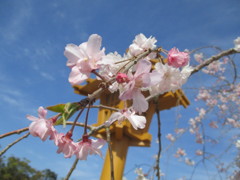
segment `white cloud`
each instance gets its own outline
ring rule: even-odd
[[[1,99],[6,103],[12,106],[20,106],[19,101],[18,101],[15,99],[7,95],[2,94],[1,96],[0,94]]]
[[[22,1],[18,1],[20,2],[16,4],[12,4],[11,3],[12,7],[9,7],[12,11],[17,10],[13,13],[10,13],[9,19],[5,25],[1,27],[0,28],[0,33],[3,38],[4,38],[4,42],[7,43],[11,44],[12,43],[16,40],[18,39],[18,38],[22,33],[25,27],[31,16],[32,12],[32,8],[30,2],[30,1],[23,3]]]
[[[45,72],[40,72],[40,75],[47,80],[48,80],[52,81],[56,79],[51,75]]]
[[[25,113],[30,112],[32,112],[33,108],[32,107],[27,99],[28,99],[26,94],[25,94],[21,91],[15,87],[11,87],[11,85],[3,84],[1,84],[0,87],[0,97],[1,101],[0,102],[0,106],[6,107],[7,106],[17,109],[17,110]]]

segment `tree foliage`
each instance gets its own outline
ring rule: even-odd
[[[40,171],[35,169],[29,165],[30,161],[24,158],[22,159],[13,156],[7,158],[3,157],[0,157],[0,179],[3,180],[56,180],[57,178],[57,174],[49,169],[47,169]]]

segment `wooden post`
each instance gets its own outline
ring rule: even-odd
[[[112,151],[113,155],[114,171],[115,180],[121,180],[124,172],[124,168],[126,160],[128,150],[129,146],[149,147],[151,142],[151,136],[148,132],[151,122],[153,114],[155,113],[156,103],[150,100],[149,105],[149,109],[143,115],[146,117],[147,121],[145,128],[139,130],[135,130],[127,120],[120,124],[117,122],[110,126]],[[190,103],[181,90],[177,90],[176,92],[169,92],[159,96],[158,101],[158,108],[160,111],[174,107],[180,105],[187,107]],[[121,109],[123,109],[123,102],[118,99],[118,93],[112,94],[106,90],[100,97],[100,104]],[[97,80],[88,79],[86,85],[82,86],[74,86],[75,93],[86,96],[92,93],[97,90],[101,81]],[[111,172],[110,159],[109,152],[107,152],[101,175],[101,180],[111,180]],[[101,108],[98,113],[98,122],[92,126],[98,126],[103,124],[110,116],[114,112],[111,110]],[[106,133],[105,129],[101,129],[93,135],[97,137],[106,139]],[[149,94],[145,93],[146,97]]]
[[[112,144],[113,161],[114,167],[114,176],[115,180],[121,180],[124,172],[125,163],[126,161],[129,144],[129,140],[128,137],[124,136],[124,137],[120,139],[121,140],[114,138],[116,137],[111,138]],[[107,151],[107,152],[102,170],[102,172],[100,180],[111,180],[111,173],[110,158],[109,151]]]

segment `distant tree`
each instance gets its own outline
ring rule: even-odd
[[[50,170],[50,169],[46,169],[42,171],[41,172],[44,177],[44,180],[56,180],[57,178],[57,174]]]
[[[57,174],[53,172],[49,169],[46,169],[42,171],[39,171],[33,168],[29,165],[30,161],[24,158],[25,159],[21,159],[16,157],[11,157],[7,158],[7,161],[4,157],[0,157],[0,179],[3,180],[56,180],[57,178]]]

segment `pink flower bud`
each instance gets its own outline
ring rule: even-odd
[[[168,65],[171,66],[175,67],[176,68],[182,67],[188,64],[190,58],[188,53],[184,52],[181,52],[176,48],[175,47],[171,49],[168,53]]]
[[[122,83],[129,82],[128,76],[126,74],[122,73],[118,73],[116,77],[116,81],[119,83]]]

